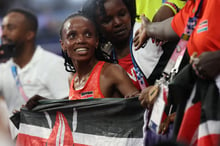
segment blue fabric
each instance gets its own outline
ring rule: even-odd
[[[159,142],[162,142],[171,140],[173,132],[173,125],[174,127],[173,123],[171,124],[170,124],[168,129],[166,133],[163,135],[161,134],[159,135],[152,131],[148,128],[147,129],[145,132],[144,145],[147,146],[153,146]]]

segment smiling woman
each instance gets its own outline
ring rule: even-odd
[[[73,19],[71,19],[67,21],[64,23],[63,30],[61,39],[63,39],[66,41],[61,41],[61,45],[63,49],[64,52],[67,52],[68,56],[71,56],[72,61],[74,65],[77,69],[78,65],[77,64],[80,60],[81,62],[86,61],[90,58],[92,62],[94,60],[95,56],[93,55],[95,51],[95,47],[96,49],[98,45],[98,38],[96,34],[94,25],[92,25],[91,21],[88,21],[88,19],[81,17],[77,16]],[[72,22],[75,21],[74,23]]]
[[[61,40],[60,41],[62,49],[65,55],[65,59],[74,66],[76,72],[73,78],[71,83],[70,90],[69,99],[74,100],[78,99],[93,98],[116,97],[128,97],[136,95],[138,91],[135,87],[125,71],[121,66],[115,64],[111,64],[100,60],[100,58],[96,56],[99,45],[99,40],[96,27],[93,22],[90,18],[82,13],[75,13],[77,14],[70,15],[64,22],[61,28],[60,33]],[[100,57],[101,56],[99,51],[98,53]]]

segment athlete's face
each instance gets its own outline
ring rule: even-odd
[[[68,56],[73,60],[71,61],[83,61],[88,60],[95,57],[95,49],[97,48],[98,44],[98,38],[97,36],[95,27],[93,23],[88,19],[82,16],[76,16],[72,18],[71,18],[65,22],[63,28],[62,33],[62,37],[61,44],[63,51],[67,51]]]

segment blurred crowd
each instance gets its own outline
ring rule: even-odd
[[[82,1],[72,7],[69,0],[63,2],[56,0],[57,5],[52,8],[61,10],[56,12],[49,12],[45,5],[50,5],[49,1],[39,1],[43,5],[41,11],[37,10],[37,1],[31,2],[33,7],[28,3],[14,1],[14,7],[5,2],[1,2],[5,7],[0,11],[1,21],[0,72],[0,97],[2,111],[0,125],[0,133],[7,137],[9,144],[15,144],[19,132],[8,118],[20,110],[24,106],[30,110],[37,105],[41,99],[63,99],[76,100],[96,98],[107,98],[111,97],[124,98],[138,97],[141,106],[145,108],[143,131],[143,145],[149,146],[160,145],[193,145],[204,146],[219,145],[220,133],[220,111],[219,107],[220,79],[220,32],[216,24],[220,21],[218,14],[220,3],[209,0],[170,0],[166,1],[153,0],[92,0]],[[54,13],[56,21],[52,21],[47,13]],[[56,44],[47,48],[52,41]]]

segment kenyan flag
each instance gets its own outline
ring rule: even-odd
[[[12,117],[14,122],[18,122],[17,126],[19,126],[19,133],[17,139],[17,145],[24,146],[67,146],[71,145],[78,146],[130,146],[143,145],[142,132],[144,109],[140,105],[137,97],[128,99],[116,98],[92,99],[75,101],[63,100],[43,100],[32,112],[25,109],[22,109],[19,116]]]
[[[169,98],[173,100],[173,101],[178,100],[182,103],[186,103],[183,109],[183,117],[177,116],[174,122],[181,121],[180,127],[174,129],[174,132],[178,130],[177,137],[177,141],[185,143],[190,146],[220,146],[220,97],[219,92],[220,90],[219,83],[217,87],[217,80],[205,80],[197,77],[194,71],[191,66],[192,65],[187,65],[175,78],[172,84],[169,89]],[[181,114],[178,111],[177,115]],[[220,75],[217,77],[220,78]]]

